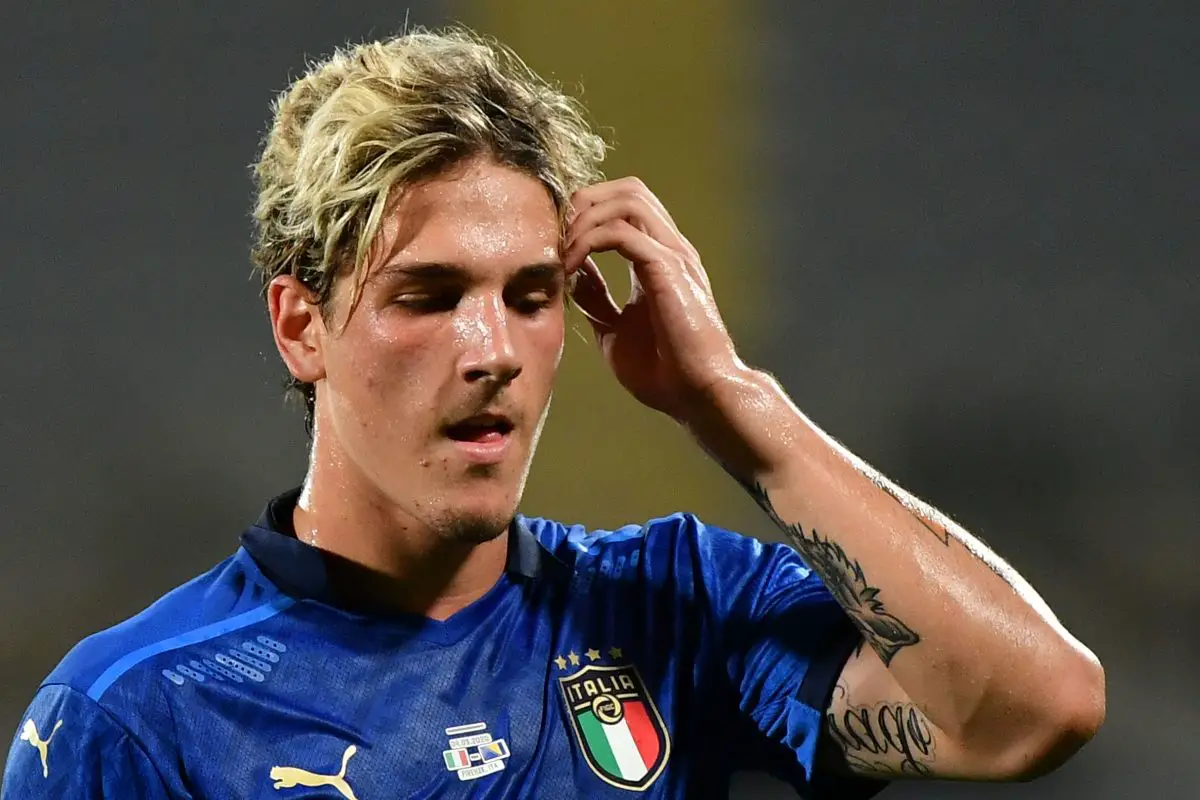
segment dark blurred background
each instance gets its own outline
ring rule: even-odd
[[[39,681],[78,638],[124,618],[231,552],[268,497],[302,479],[305,444],[299,415],[281,403],[281,371],[249,267],[249,171],[276,92],[334,45],[456,19],[498,36],[584,99],[615,145],[609,175],[640,174],[701,250],[732,329],[750,360],[776,373],[811,417],[886,473],[963,521],[1024,573],[1108,669],[1109,720],[1097,739],[1060,772],[1027,786],[901,786],[885,798],[1195,798],[1200,774],[1198,499],[1200,495],[1200,298],[1197,184],[1200,54],[1194,3],[809,4],[770,0],[610,0],[590,6],[513,0],[323,3],[273,2],[8,4],[0,12],[0,232],[4,248],[0,349],[0,526],[0,729],[14,731]],[[587,344],[574,336],[523,510],[606,527],[682,509],[762,537],[776,538],[749,502],[671,426],[620,394]],[[775,783],[746,776],[735,797],[786,797]]]

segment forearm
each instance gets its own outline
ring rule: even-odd
[[[695,437],[756,497],[858,625],[864,637],[911,699],[940,728],[966,741],[979,730],[997,737],[1033,724],[1042,709],[1059,707],[1062,693],[1074,684],[1091,691],[1099,668],[1091,654],[1066,631],[1026,581],[965,530],[885,480],[807,420],[770,376],[744,369],[717,384],[702,411],[686,422]]]

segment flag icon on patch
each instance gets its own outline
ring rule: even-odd
[[[505,740],[502,739],[479,745],[477,749],[480,756],[485,763],[494,760],[508,758],[510,754],[506,744]]]
[[[469,751],[464,748],[443,751],[444,760],[448,769],[454,771],[468,767],[470,763]]]

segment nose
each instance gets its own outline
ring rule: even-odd
[[[501,295],[489,293],[464,304],[457,324],[460,343],[460,371],[467,382],[490,381],[500,385],[511,383],[521,373],[522,367],[514,344],[507,305]]]

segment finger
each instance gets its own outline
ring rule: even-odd
[[[662,243],[683,255],[684,266],[698,283],[711,293],[711,286],[697,249],[682,233],[661,201],[640,179],[632,176],[583,187],[572,196],[572,212],[565,232],[564,247],[569,250],[573,239],[589,226],[603,224],[606,219],[614,217],[624,218]]]
[[[659,198],[638,178],[631,176],[590,185],[576,191],[571,198],[571,205],[576,215],[591,207],[620,195],[635,195],[643,197],[648,203],[656,208],[661,216],[674,228],[675,224],[669,212]]]
[[[622,196],[638,197],[656,212],[657,217],[672,231],[674,237],[679,243],[678,248],[696,262],[700,262],[700,254],[691,242],[679,229],[670,213],[658,197],[637,177],[628,177],[620,179],[592,185],[577,191],[571,198],[571,210],[568,220],[568,229],[577,217],[592,207]]]
[[[613,219],[623,219],[667,247],[682,251],[688,246],[670,220],[643,196],[631,194],[621,194],[590,206],[575,217],[569,225],[566,234],[567,246],[582,233],[592,228],[601,226]]]
[[[630,262],[631,280],[631,300],[639,294],[646,279],[650,277],[651,265],[660,263],[668,268],[663,275],[682,289],[682,282],[694,284],[710,296],[712,292],[710,281],[697,255],[690,256],[668,247],[622,218],[615,218],[581,233],[565,249],[563,259],[568,276],[578,269],[588,255],[594,252],[616,251]],[[662,282],[660,276],[655,282]]]
[[[679,255],[623,219],[612,219],[599,226],[593,227],[579,234],[571,243],[564,255],[564,266],[569,274],[580,268],[587,257],[593,253],[615,251],[632,263],[639,277],[646,266],[659,263],[664,264],[681,260]]]
[[[622,312],[615,301],[599,268],[591,258],[587,256],[580,267],[572,296],[577,305],[593,325],[599,335],[615,326]]]
[[[696,280],[680,254],[667,248],[624,220],[617,219],[590,230],[579,237],[564,259],[568,266],[577,260],[581,263],[590,253],[615,251],[629,261],[631,274],[631,293],[626,308],[639,305],[636,301],[645,293],[662,298],[673,297],[688,307],[697,302],[703,304],[711,301],[701,283]]]

